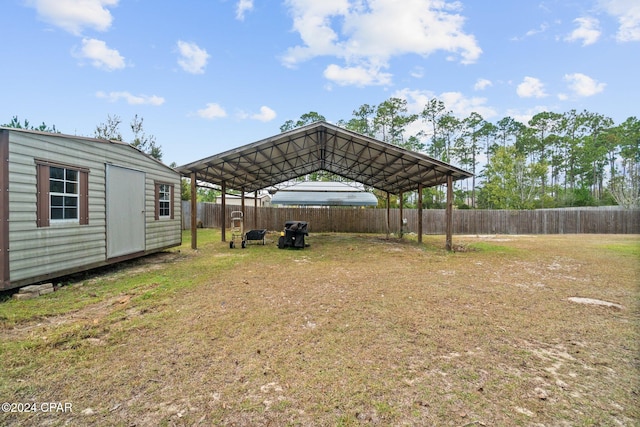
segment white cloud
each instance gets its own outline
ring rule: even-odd
[[[446,92],[439,95],[427,90],[416,90],[405,88],[392,93],[391,97],[403,99],[407,101],[407,112],[410,114],[421,114],[425,107],[431,99],[435,98],[444,102],[447,112],[451,112],[455,116],[461,119],[469,116],[470,112],[475,112],[479,114],[486,120],[496,117],[497,113],[494,108],[486,105],[487,98],[473,97],[469,98],[458,92]],[[417,120],[407,126],[405,136],[416,135],[420,132],[424,132],[428,135],[432,135],[432,128],[421,120]]]
[[[372,85],[387,85],[391,83],[391,74],[382,72],[378,69],[370,68],[365,68],[360,66],[352,67],[344,67],[334,64],[330,64],[323,73],[325,78],[341,86],[352,85],[360,87]]]
[[[619,24],[619,28],[616,37],[619,42],[627,42],[640,41],[640,3],[636,0],[600,0],[599,3],[607,13],[618,18]]]
[[[447,111],[451,111],[455,116],[463,118],[468,116],[470,113],[475,112],[487,119],[498,116],[496,110],[492,107],[486,105],[488,99],[481,97],[468,97],[459,92],[444,92],[438,95],[429,91],[415,90],[405,88],[394,93],[391,97],[395,97],[407,100],[407,109],[410,114],[420,114],[428,103],[430,99],[436,98],[444,102]]]
[[[519,110],[515,109],[508,109],[504,114],[505,117],[511,117],[515,120],[523,124],[527,124],[536,114],[543,112],[555,110],[551,106],[538,105],[523,112]]]
[[[599,22],[597,19],[589,17],[582,17],[574,20],[573,22],[577,24],[577,28],[568,35],[564,40],[572,42],[577,41],[582,41],[582,46],[585,46],[593,44],[598,40],[601,34],[599,27]]]
[[[125,91],[113,92],[107,93],[100,91],[95,94],[99,98],[108,100],[110,102],[116,102],[121,99],[124,99],[128,104],[133,105],[146,105],[159,106],[165,103],[165,98],[157,96],[137,95],[137,96]]]
[[[263,122],[267,122],[271,121],[276,118],[277,114],[274,110],[266,106],[262,106],[259,113],[254,114],[250,116],[252,119],[257,120]]]
[[[202,74],[210,56],[206,51],[194,43],[185,42],[181,40],[177,42],[180,56],[178,60],[178,63],[182,68],[185,71],[192,74]]]
[[[423,78],[425,74],[425,71],[423,67],[417,66],[410,71],[410,76],[414,78]]]
[[[546,23],[542,23],[537,29],[533,29],[526,32],[525,35],[526,37],[530,37],[535,35],[537,34],[544,33],[549,27],[550,26]]]
[[[468,116],[473,112],[480,114],[485,119],[489,119],[498,115],[494,108],[486,105],[487,99],[482,97],[467,97],[463,94],[459,92],[446,92],[439,95],[438,98],[443,101],[446,107],[456,115],[463,118]]]
[[[248,10],[249,11],[253,10],[254,5],[253,4],[253,0],[239,0],[237,4],[236,11],[236,19],[240,20],[244,20],[245,14]]]
[[[226,111],[219,104],[213,103],[208,103],[205,108],[197,111],[197,115],[203,118],[212,120],[213,119],[226,117],[227,115]]]
[[[592,96],[601,92],[603,92],[606,85],[605,83],[599,83],[591,77],[581,73],[576,73],[572,74],[566,74],[563,79],[568,82],[569,89],[577,96],[584,97]]]
[[[512,41],[521,41],[528,37],[532,37],[538,34],[540,34],[546,32],[549,28],[549,24],[545,22],[538,27],[527,31],[524,35],[525,36],[514,36],[509,39]]]
[[[109,48],[104,41],[93,39],[84,38],[82,41],[82,46],[80,50],[73,53],[74,55],[79,58],[89,59],[94,67],[111,71],[124,68],[126,67],[124,58],[117,50]]]
[[[479,90],[483,90],[493,85],[493,84],[490,80],[482,78],[479,78],[474,85],[474,90],[479,91]]]
[[[518,85],[516,91],[518,95],[523,98],[531,98],[529,97],[541,98],[547,96],[544,90],[544,85],[539,79],[532,77],[526,76],[523,81],[523,82]]]
[[[458,13],[461,7],[459,2],[448,3],[440,0],[413,0],[409,2],[399,2],[395,0],[326,0],[319,2],[315,0],[286,0],[293,17],[293,28],[301,37],[303,44],[289,48],[283,58],[284,65],[292,67],[309,59],[320,56],[331,56],[345,60],[345,65],[333,65],[325,71],[325,76],[333,76],[342,84],[379,84],[390,79],[390,74],[377,75],[371,71],[387,68],[391,57],[407,54],[429,55],[442,50],[453,55],[465,64],[476,62],[482,52],[474,36],[463,32],[464,18]]]
[[[29,4],[35,8],[40,18],[44,21],[61,28],[75,35],[80,35],[84,28],[88,28],[99,31],[105,31],[110,28],[113,18],[110,12],[107,8],[117,6],[119,0],[30,0]]]
[[[391,97],[403,99],[407,101],[407,109],[408,113],[413,114],[420,114],[430,99],[431,99],[437,96],[430,91],[422,90],[417,90],[406,88],[399,90],[392,94]]]

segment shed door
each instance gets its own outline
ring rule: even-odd
[[[107,164],[106,197],[107,259],[139,252],[145,250],[145,176],[144,172],[133,170]]]

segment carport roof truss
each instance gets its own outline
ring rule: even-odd
[[[197,180],[219,185],[225,184],[227,188],[249,192],[270,187],[303,175],[323,170],[360,183],[394,194],[415,190],[420,186],[429,187],[447,183],[447,176],[451,175],[453,181],[472,177],[471,173],[432,158],[423,154],[410,151],[339,127],[325,122],[316,122],[311,124],[197,161],[176,168],[182,175],[190,177],[194,172]]]

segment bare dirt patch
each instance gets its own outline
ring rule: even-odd
[[[7,401],[72,401],[73,413],[1,414],[1,425],[321,425],[635,425],[639,422],[640,260],[625,248],[638,245],[638,236],[466,236],[455,243],[469,250],[449,254],[443,250],[443,237],[428,238],[426,244],[367,235],[322,234],[309,237],[310,248],[302,250],[278,250],[273,244],[232,250],[219,241],[202,246],[196,253],[185,248],[172,260],[135,265],[64,288],[48,301],[53,305],[108,287],[117,287],[119,292],[67,313],[36,318],[0,330],[3,369],[0,375],[0,393]],[[580,294],[622,305],[620,309],[577,304],[567,300]],[[1,311],[19,310],[34,302],[2,302]]]
[[[593,305],[599,306],[610,307],[618,309],[622,309],[625,308],[621,305],[613,302],[599,300],[599,299],[580,297],[569,297],[568,300],[575,303]]]

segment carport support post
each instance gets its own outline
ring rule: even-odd
[[[423,236],[423,213],[422,209],[423,202],[422,197],[423,199],[423,188],[422,184],[419,184],[418,189],[418,243],[422,243],[423,239],[422,234]]]
[[[387,209],[386,214],[387,212],[386,219],[386,237],[388,240],[390,233],[390,194],[388,191],[386,194],[386,201]]]
[[[243,217],[244,217],[245,211],[245,193],[244,186],[241,191],[241,209]]]
[[[403,194],[404,193],[400,192],[399,197],[399,208],[400,226],[399,237],[402,238],[403,236]]]
[[[452,248],[452,238],[453,222],[452,218],[453,214],[453,178],[451,174],[447,174],[447,199],[445,216],[446,230],[446,250],[451,252]]]
[[[221,198],[221,223],[222,221],[221,230],[221,241],[226,243],[226,181],[222,181],[221,190],[222,193]]]
[[[192,172],[190,176],[191,184],[191,198],[190,202],[191,212],[191,220],[190,224],[191,230],[191,247],[193,250],[197,249],[197,196],[196,173]]]
[[[254,207],[253,224],[253,228],[258,228],[257,223],[257,216],[258,198],[258,190],[254,191]]]

